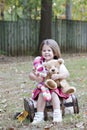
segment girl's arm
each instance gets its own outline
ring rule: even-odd
[[[70,76],[68,75],[70,75],[68,70],[67,69],[64,64],[61,64],[59,72],[59,74],[53,74],[52,77],[53,80],[61,79],[65,79],[66,78]]]
[[[34,80],[38,82],[42,82],[43,80],[44,79],[40,76],[35,75],[34,72],[30,72],[29,77],[30,79],[34,81]]]

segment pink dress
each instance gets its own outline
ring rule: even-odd
[[[49,89],[50,93],[54,92],[61,98],[67,99],[70,95],[68,94],[64,94],[62,91],[61,87],[59,87],[55,89],[50,90],[52,89]],[[41,93],[41,89],[37,87],[33,90],[32,97],[35,101],[36,100],[38,99],[38,95]],[[44,62],[44,59],[42,58],[43,61],[41,62]]]
[[[70,95],[68,94],[64,94],[62,91],[61,87],[54,89],[53,90],[49,89],[50,93],[54,92],[61,98],[67,99]],[[38,98],[39,93],[41,93],[41,89],[37,88],[36,87],[33,91],[32,98],[35,100],[39,99]]]

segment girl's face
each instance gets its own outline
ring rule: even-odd
[[[43,45],[42,51],[42,55],[46,62],[47,61],[48,61],[54,58],[53,50],[47,45]]]

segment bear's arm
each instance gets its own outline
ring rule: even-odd
[[[62,64],[61,65],[59,70],[58,79],[63,79],[68,78],[70,74],[69,73],[69,72],[65,66],[66,65]]]

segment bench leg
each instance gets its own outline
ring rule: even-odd
[[[75,114],[79,113],[79,110],[78,101],[75,95],[71,95],[73,102],[73,106],[74,112]]]

